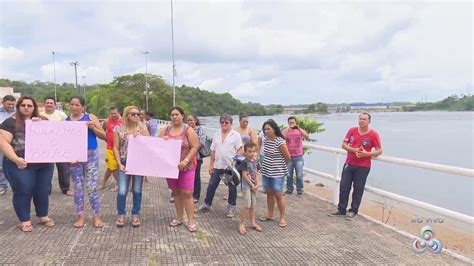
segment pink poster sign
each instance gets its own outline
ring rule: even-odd
[[[181,140],[175,140],[173,139],[165,140],[161,138],[144,136],[130,136],[129,138],[127,156],[126,173],[132,175],[136,175],[157,177],[177,179],[179,172],[178,165],[180,161],[181,144]]]
[[[25,160],[29,163],[67,162],[83,162],[87,161],[87,129],[86,122],[72,121],[35,121],[27,120],[25,126]]]

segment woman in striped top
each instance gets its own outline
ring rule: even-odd
[[[285,178],[288,174],[288,170],[287,165],[291,158],[284,138],[277,124],[273,119],[269,119],[263,124],[262,129],[265,133],[266,138],[263,141],[263,150],[264,156],[261,173],[262,173],[262,183],[267,193],[267,204],[268,210],[267,215],[260,218],[261,221],[269,221],[274,220],[274,205],[276,200],[278,208],[280,212],[280,221],[278,225],[281,227],[286,227],[286,204],[283,191],[283,186]]]

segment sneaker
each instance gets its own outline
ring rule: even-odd
[[[293,191],[286,190],[285,193],[286,194],[293,194]]]
[[[348,220],[352,221],[357,215],[357,214],[351,211],[350,211],[348,212],[347,212],[346,216],[346,220]]]
[[[346,214],[342,212],[338,211],[331,213],[328,214],[328,216],[332,217],[341,216],[345,216]]]
[[[301,192],[297,192],[297,196],[301,196],[305,193],[302,191]]]
[[[4,195],[8,190],[8,188],[6,187],[0,187],[0,195]]]
[[[235,208],[229,208],[227,212],[227,213],[226,217],[230,218],[234,218],[235,216]]]
[[[210,210],[210,208],[204,205],[201,205],[197,210],[197,212],[202,212],[200,213],[209,212]]]

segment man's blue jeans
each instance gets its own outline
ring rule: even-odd
[[[3,170],[3,158],[4,156],[2,152],[0,152],[0,188],[7,188],[8,186],[8,181]]]
[[[54,164],[50,163],[38,165],[33,164],[29,164],[27,168],[20,170],[15,163],[5,158],[3,160],[3,164],[5,168],[6,176],[8,179],[12,188],[13,194],[13,205],[16,213],[20,221],[23,222],[30,221],[31,199],[35,205],[36,216],[40,217],[48,216],[49,196],[49,192],[51,185],[52,176],[54,171]]]
[[[132,190],[133,196],[132,215],[135,216],[139,216],[140,214],[142,198],[142,192],[143,176],[127,175],[123,172],[118,170],[119,172],[118,182],[119,188],[117,196],[117,205],[118,215],[123,216],[127,215],[125,210],[126,204],[126,199],[129,188],[130,180],[132,180]]]
[[[293,192],[294,188],[294,180],[293,182],[294,173],[296,173],[297,180],[297,192],[302,193],[303,191],[303,173],[304,161],[303,156],[292,156],[290,161],[288,164],[289,175],[287,178],[287,188],[288,192]]]
[[[220,175],[225,172],[225,169],[214,169],[214,171],[209,181],[205,199],[204,202],[204,206],[210,208],[212,205],[213,198],[221,180]],[[229,191],[228,202],[229,207],[235,208],[236,206],[237,193],[237,189],[235,186],[229,185],[228,187]]]

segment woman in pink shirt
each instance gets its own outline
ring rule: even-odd
[[[289,174],[287,178],[287,187],[286,194],[292,194],[294,189],[293,173],[296,172],[297,194],[299,196],[303,195],[303,169],[304,165],[303,150],[303,138],[308,140],[309,134],[305,130],[298,127],[296,119],[293,115],[288,118],[288,129],[283,130],[282,134],[284,135],[291,159],[288,165]]]

